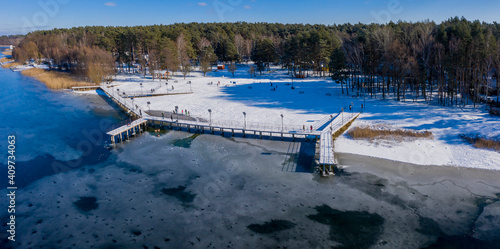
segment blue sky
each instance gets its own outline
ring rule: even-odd
[[[0,12],[0,35],[24,33],[36,29],[68,28],[68,27],[92,25],[115,26],[126,26],[160,24],[169,24],[183,22],[234,22],[238,21],[257,22],[304,23],[318,24],[367,23],[385,23],[391,20],[419,21],[428,19],[440,22],[454,16],[463,16],[471,20],[479,20],[487,22],[500,22],[500,0],[479,0],[475,1],[457,0],[341,0],[266,0],[179,0],[175,1],[167,0],[147,0],[143,1],[121,0],[38,0],[9,1],[4,0]]]

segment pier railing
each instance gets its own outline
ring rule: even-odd
[[[250,131],[254,131],[258,132],[261,131],[265,132],[282,133],[291,133],[304,134],[308,133],[312,135],[319,135],[318,131],[310,129],[310,126],[301,125],[281,124],[274,123],[254,122],[249,122],[230,120],[222,120],[202,121],[196,121],[179,119],[167,117],[158,117],[148,116],[147,120],[158,121],[186,124],[193,125],[198,125],[208,127],[230,129]]]
[[[283,132],[290,133],[297,132],[297,133],[312,132],[316,130],[310,130],[310,127],[306,127],[301,125],[282,124],[276,123],[254,122],[249,122],[230,120],[217,120],[212,122],[212,126],[233,128],[249,130],[264,131]]]
[[[143,116],[147,115],[137,104],[136,106],[133,99],[131,99],[123,98],[118,91],[114,92],[113,87],[111,88],[105,85],[101,85],[101,88],[105,93],[127,109],[132,112],[137,116]]]
[[[114,124],[110,126],[106,129],[106,132],[109,132],[118,128],[126,125],[132,122],[134,119],[130,117],[131,118],[129,118],[118,123]]]
[[[120,93],[120,97],[121,96],[125,98],[138,97],[162,96],[163,95],[175,95],[186,94],[190,94],[194,93],[192,91],[172,90],[164,89],[160,89],[162,90],[148,91],[125,91]]]

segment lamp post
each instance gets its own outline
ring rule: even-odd
[[[283,121],[284,115],[282,114],[280,114],[281,119],[282,123],[282,127],[281,131],[283,132],[284,128],[284,124]]]
[[[344,108],[341,108],[342,122],[342,126],[344,124],[343,117]]]
[[[212,123],[212,119],[211,116],[212,110],[210,109],[208,109],[209,114],[210,118],[210,122],[209,124],[211,127]]]
[[[243,112],[244,118],[244,129],[246,129],[246,112]]]
[[[140,83],[141,91],[141,96],[143,93],[143,83]]]

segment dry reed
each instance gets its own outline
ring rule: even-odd
[[[477,135],[470,134],[466,135],[467,134],[461,134],[460,137],[467,141],[469,143],[473,145],[474,147],[484,149],[490,149],[495,150],[500,153],[500,139],[488,138],[480,137]]]
[[[94,85],[94,84],[83,81],[76,79],[67,73],[58,72],[52,71],[48,71],[43,69],[35,68],[22,71],[22,74],[29,77],[33,77],[45,84],[48,88],[53,89],[68,89],[72,87],[79,86],[83,86]]]
[[[12,51],[6,51],[2,52],[2,54],[9,56],[12,56]]]
[[[420,132],[411,130],[395,129],[397,130],[383,129],[376,129],[369,127],[363,126],[365,127],[356,127],[352,129],[347,133],[351,138],[356,139],[368,139],[372,140],[374,139],[397,140],[411,139],[424,138],[432,138],[433,136],[432,132],[426,131]]]
[[[12,59],[5,57],[4,57],[0,59],[1,64],[2,63],[14,61]]]

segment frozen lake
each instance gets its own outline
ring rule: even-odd
[[[64,248],[68,247],[85,248],[95,247],[126,248],[188,248],[252,248],[256,247],[323,248],[342,244],[347,248],[422,248],[438,242],[436,249],[446,245],[480,245],[490,249],[499,245],[500,190],[499,173],[484,170],[402,164],[389,161],[345,154],[339,155],[339,161],[346,167],[334,177],[321,178],[310,170],[313,146],[306,143],[233,139],[204,135],[193,138],[192,134],[172,131],[158,138],[149,134],[145,134],[115,149],[104,162],[43,178],[25,187],[19,195],[19,246],[14,248]]]

